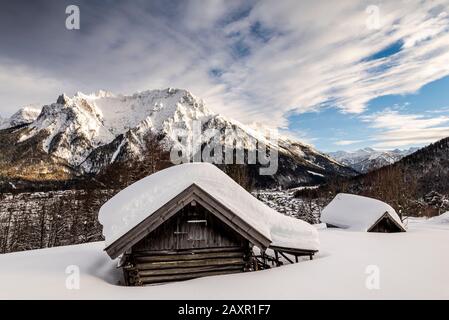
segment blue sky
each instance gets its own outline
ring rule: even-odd
[[[298,133],[305,140],[314,145],[319,149],[325,151],[348,150],[354,150],[367,147],[374,147],[381,149],[419,147],[438,140],[441,136],[432,132],[433,128],[445,128],[449,137],[449,76],[425,85],[419,92],[413,94],[384,96],[371,100],[368,104],[366,111],[360,114],[345,114],[333,107],[329,107],[316,112],[309,112],[289,116],[289,131]],[[379,119],[379,115],[393,115],[400,120],[404,119],[413,125],[413,121],[433,120],[441,117],[441,123],[429,123],[423,131],[423,135],[414,137],[412,142],[396,141],[393,136],[393,145],[387,143],[392,139],[382,139],[382,135],[394,129],[396,123],[386,124],[380,128],[376,128],[376,119]],[[443,117],[447,117],[446,122]]]
[[[308,142],[325,151],[350,150],[367,146],[383,149],[403,148],[428,144],[449,135],[448,95],[449,79],[449,1],[391,0],[351,0],[342,1],[309,0],[214,0],[137,0],[131,1],[107,0],[77,0],[81,15],[81,30],[65,29],[66,7],[73,3],[68,0],[18,0],[3,3],[0,14],[0,116],[7,117],[24,105],[40,106],[53,102],[60,93],[74,94],[79,91],[87,93],[103,90],[125,94],[152,89],[175,87],[186,89],[203,100],[211,110],[255,127],[262,125],[279,129],[291,136]]]

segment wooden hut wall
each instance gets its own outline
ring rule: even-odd
[[[392,219],[389,215],[384,215],[382,218],[377,221],[377,223],[370,228],[369,232],[388,233],[402,232],[403,231]]]
[[[200,205],[189,204],[138,243],[132,247],[131,252],[125,254],[125,278],[128,285],[141,285],[155,283],[190,279],[204,276],[242,272],[250,268],[252,255],[248,241],[226,225]]]

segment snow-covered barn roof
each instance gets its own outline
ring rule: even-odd
[[[349,194],[341,193],[336,196],[322,212],[321,217],[322,222],[338,227],[358,231],[367,231],[386,214],[387,214],[397,223],[399,227],[405,231],[405,228],[395,210],[389,205],[379,200],[371,198]]]
[[[265,205],[249,193],[233,180],[214,165],[206,163],[189,163],[168,168],[147,177],[133,184],[120,192],[100,208],[99,220],[102,225],[107,247],[121,238],[162,207],[193,186],[205,192],[222,206],[237,216],[259,234],[269,241],[270,246],[315,251],[319,249],[318,232],[314,227],[304,221],[283,215]]]

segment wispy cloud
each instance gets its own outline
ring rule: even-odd
[[[339,140],[341,141],[337,141],[333,144],[340,146],[346,146],[356,144],[364,141],[362,140]]]
[[[183,87],[203,98],[212,109],[246,123],[261,122],[271,126],[287,127],[287,117],[292,111],[303,112],[331,106],[348,113],[360,113],[366,110],[367,103],[374,98],[389,94],[402,94],[414,92],[427,83],[449,74],[449,16],[449,4],[446,0],[422,1],[379,1],[381,28],[376,30],[368,28],[366,8],[372,1],[298,1],[294,0],[272,1],[160,1],[109,2],[108,6],[101,6],[91,1],[79,1],[82,15],[81,30],[75,33],[64,29],[64,7],[69,1],[41,1],[32,13],[28,8],[15,8],[12,1],[0,14],[0,40],[2,47],[0,57],[9,61],[7,69],[0,59],[0,67],[5,78],[21,79],[14,71],[17,65],[34,71],[20,76],[32,78],[41,90],[32,100],[54,99],[53,92],[94,91],[101,88],[126,93],[153,88],[168,87]],[[26,80],[22,86],[19,79],[15,85],[2,80],[2,86],[8,97],[0,99],[0,112],[12,112],[14,108],[30,101],[23,93],[28,87]],[[385,50],[397,43],[395,50]]]
[[[434,114],[449,113],[449,106],[447,107],[445,107],[432,110],[427,110],[426,113]]]
[[[379,133],[371,139],[375,141],[374,147],[381,148],[390,148],[429,143],[449,136],[449,116],[439,116],[433,117],[414,114],[402,114],[395,110],[387,109],[382,112],[362,117],[363,121],[367,122],[371,128],[379,129]]]

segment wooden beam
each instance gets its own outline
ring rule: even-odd
[[[241,251],[234,252],[215,252],[209,253],[187,254],[168,255],[140,256],[142,257],[136,256],[134,259],[137,263],[150,262],[178,261],[195,260],[213,259],[220,258],[243,258],[245,254]]]
[[[275,258],[277,266],[280,266],[279,254],[278,251],[274,250],[275,256]]]
[[[242,270],[240,271],[244,271],[241,265],[226,265],[224,266],[203,266],[188,268],[179,268],[167,269],[147,270],[143,270],[139,271],[139,276],[142,277],[152,276],[169,275],[186,274],[193,275],[196,273],[200,273],[212,271]]]
[[[133,256],[141,256],[162,255],[167,255],[190,254],[210,253],[215,252],[239,252],[243,250],[243,247],[237,246],[230,247],[226,247],[204,248],[196,248],[169,250],[150,250],[134,251]]]
[[[279,254],[283,257],[288,261],[293,264],[294,262],[289,258],[281,251],[279,251]]]
[[[217,271],[207,272],[192,274],[170,275],[164,276],[144,277],[140,278],[140,281],[143,285],[150,284],[169,282],[176,281],[188,280],[201,277],[210,276],[230,274],[238,273],[242,272],[239,270],[229,270],[225,271]]]
[[[187,267],[210,266],[237,265],[244,265],[245,263],[244,258],[229,258],[225,259],[214,259],[202,260],[180,261],[153,262],[147,263],[136,263],[136,269],[141,270],[159,269],[180,267],[183,268]]]
[[[273,250],[277,250],[277,251],[286,253],[294,255],[296,254],[299,256],[309,256],[310,254],[314,254],[319,251],[317,250],[310,250],[302,249],[290,248],[275,246],[270,246],[269,248]]]

